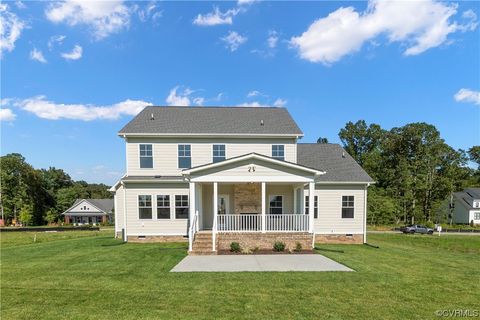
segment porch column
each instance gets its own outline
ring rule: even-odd
[[[261,184],[261,195],[262,199],[261,200],[262,206],[261,217],[262,233],[265,233],[266,231],[266,184],[267,183],[263,182]]]
[[[218,205],[218,182],[214,182],[213,185],[213,201],[212,206],[213,210],[212,239],[212,251],[216,251],[216,235],[218,226],[217,225]]]
[[[310,182],[309,185],[309,213],[308,211],[309,217],[309,232],[312,233],[314,232],[314,196],[315,184],[314,182]]]
[[[189,219],[190,223],[192,223],[194,219],[194,217],[196,213],[196,199],[195,184],[194,182],[190,182],[189,185]],[[198,222],[196,227],[195,231],[198,231]]]
[[[297,214],[298,214],[298,207],[297,190],[298,188],[297,187],[293,187],[293,196],[294,212],[292,213]]]

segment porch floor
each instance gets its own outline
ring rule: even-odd
[[[310,254],[302,255],[229,255],[207,256],[187,256],[174,267],[171,272],[260,272],[272,272],[303,271],[315,272],[322,271],[355,271],[347,267],[319,254]]]

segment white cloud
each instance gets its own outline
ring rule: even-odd
[[[0,111],[0,121],[5,121],[10,122],[15,120],[16,116],[12,111],[11,109],[7,109],[1,108]]]
[[[480,91],[476,91],[468,89],[462,88],[454,95],[454,99],[458,102],[462,102],[471,103],[475,104],[480,105]]]
[[[390,42],[398,42],[408,46],[403,55],[417,55],[431,48],[436,47],[446,42],[448,35],[457,31],[465,32],[477,28],[476,15],[470,10],[463,13],[464,25],[449,21],[457,12],[457,4],[450,5],[432,0],[418,1],[390,1],[370,0],[366,12],[358,12],[352,7],[340,8],[325,17],[314,21],[302,35],[291,38],[290,44],[297,49],[301,58],[313,62],[319,62],[327,65],[336,62],[346,55],[360,50],[364,43],[373,40],[381,34],[385,34]]]
[[[249,5],[257,1],[258,0],[238,0],[237,3],[240,6],[245,5]]]
[[[189,97],[192,92],[189,88],[187,88],[181,93],[177,93],[177,92],[180,87],[181,86],[176,86],[170,90],[170,92],[166,99],[166,103],[169,105],[174,106],[189,106],[191,105],[191,101]]]
[[[236,32],[234,31],[229,31],[229,34],[224,37],[220,39],[225,42],[228,49],[233,52],[237,50],[239,46],[246,42],[249,38],[242,36]]]
[[[260,95],[260,92],[256,90],[253,90],[249,92],[248,91],[247,98],[254,97]]]
[[[38,96],[22,100],[15,100],[13,105],[21,109],[32,113],[41,118],[50,120],[69,119],[88,121],[97,120],[114,120],[119,118],[123,115],[136,115],[146,106],[151,105],[151,103],[140,100],[132,100],[128,99],[119,103],[107,106],[98,106],[87,104],[61,104],[50,101],[44,96]]]
[[[273,105],[275,107],[285,107],[287,102],[286,100],[280,98],[276,100],[275,101]]]
[[[157,7],[156,1],[150,1],[144,5],[134,4],[132,8],[132,10],[136,12],[140,20],[140,21],[145,22],[149,20],[155,21],[163,16],[163,10],[158,10],[158,5]]]
[[[276,31],[270,31],[269,34],[269,36],[267,40],[268,47],[272,49],[276,47],[278,42],[278,35]]]
[[[62,53],[61,55],[64,59],[69,60],[77,60],[81,58],[83,53],[83,50],[81,46],[77,45],[75,45],[71,52],[66,53]]]
[[[287,101],[279,98],[280,99],[274,100],[276,101],[272,104],[274,105],[266,104],[264,104],[257,101],[239,104],[239,106],[246,107],[285,107]]]
[[[43,55],[43,53],[35,48],[30,52],[30,59],[33,60],[43,63],[47,63],[47,61]]]
[[[48,46],[51,51],[53,47],[53,46],[57,44],[61,45],[66,38],[66,36],[64,35],[53,35],[55,36],[51,36],[48,42]]]
[[[28,7],[21,1],[15,1],[15,4],[18,9],[24,9]]]
[[[8,5],[4,3],[0,3],[0,59],[5,51],[11,52],[15,47],[15,43],[19,38],[23,30],[26,26],[24,22],[15,14],[9,11]]]
[[[214,7],[213,12],[203,15],[199,13],[192,23],[199,26],[212,26],[226,24],[231,25],[233,22],[233,17],[237,15],[241,11],[238,9],[230,9],[225,12],[221,12],[218,7]]]
[[[69,0],[52,3],[45,12],[47,18],[54,23],[60,23],[64,22],[71,26],[80,25],[87,25],[92,29],[94,37],[98,40],[106,37],[123,29],[128,27],[130,22],[130,11],[128,7],[124,5],[123,1],[118,0],[102,1]]]
[[[205,101],[205,98],[201,97],[197,97],[193,99],[193,103],[198,106],[200,106],[204,105]]]

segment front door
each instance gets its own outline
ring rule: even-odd
[[[218,214],[229,214],[230,209],[229,204],[229,195],[218,195],[218,202],[217,206],[218,210]]]

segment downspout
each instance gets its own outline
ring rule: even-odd
[[[363,231],[363,243],[366,244],[367,242],[367,188],[369,187],[370,183],[367,183],[364,188],[364,212]]]

